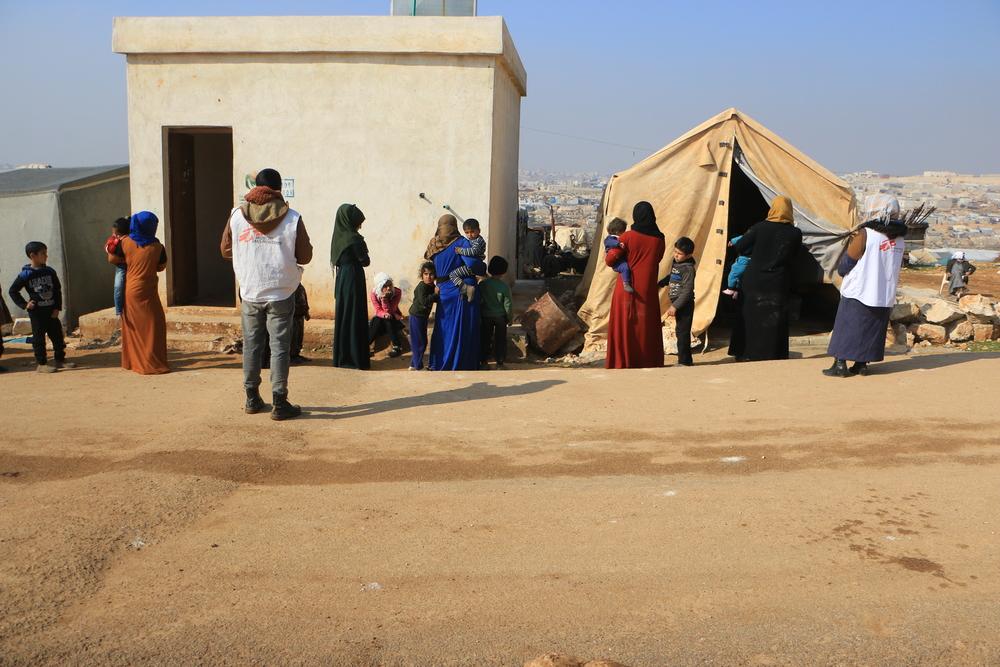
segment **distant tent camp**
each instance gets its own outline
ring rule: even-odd
[[[776,194],[789,196],[794,204],[795,223],[803,232],[807,253],[798,272],[814,282],[830,281],[845,237],[855,225],[855,194],[849,185],[748,116],[733,107],[701,124],[643,161],[611,177],[604,193],[590,260],[578,293],[587,297],[579,313],[588,326],[587,347],[594,348],[605,341],[611,299],[617,274],[605,265],[602,245],[604,222],[618,216],[630,223],[633,205],[642,199],[652,203],[669,248],[660,266],[661,277],[670,268],[672,243],[682,235],[694,239],[698,264],[693,332],[704,332],[714,318],[732,256],[727,258],[727,240],[744,233],[750,226],[766,217],[769,203]],[[661,304],[664,314],[669,303],[665,290],[660,291]]]

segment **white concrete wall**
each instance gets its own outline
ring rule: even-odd
[[[116,19],[115,47],[128,53],[129,136],[133,209],[150,209],[165,219],[164,127],[231,126],[234,145],[234,193],[245,194],[244,177],[268,166],[295,180],[295,194],[288,201],[302,215],[317,252],[304,275],[314,317],[330,316],[333,309],[329,248],[335,211],[342,202],[355,203],[367,214],[363,232],[373,256],[368,278],[382,270],[394,276],[409,300],[424,250],[446,203],[460,216],[480,219],[492,254],[514,255],[519,104],[524,86],[523,71],[500,19],[416,19],[382,17],[350,18],[355,31],[368,26],[374,36],[331,45],[314,33],[310,18],[283,22],[288,32],[280,41],[266,36],[261,53],[245,53],[254,46],[255,22],[229,18],[225,49],[245,52],[199,52],[214,48],[210,33],[199,19]],[[164,41],[164,33],[178,32],[177,21],[183,21],[183,38]],[[298,52],[304,36],[316,51]],[[181,53],[152,53],[175,44]],[[232,39],[232,32],[246,31],[246,39]],[[170,251],[169,223],[162,232]],[[467,41],[459,31],[471,28]],[[160,282],[164,296],[169,279]],[[432,203],[417,197],[423,191]],[[341,26],[339,17],[329,26]]]

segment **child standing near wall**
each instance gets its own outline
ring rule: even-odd
[[[479,286],[482,301],[481,320],[481,368],[488,368],[488,360],[491,350],[496,363],[497,370],[504,370],[507,347],[507,328],[512,322],[512,300],[509,286],[501,279],[508,271],[508,263],[503,257],[495,256],[490,259],[488,267],[489,277],[481,282]]]
[[[121,318],[124,308],[125,283],[127,268],[125,263],[114,265],[115,269],[114,286],[114,304],[116,316]],[[120,217],[113,222],[111,233],[106,242],[105,249],[107,255],[114,255],[119,243],[130,231],[130,218]]]
[[[423,369],[423,359],[427,344],[427,330],[428,322],[434,303],[438,300],[440,291],[436,283],[436,272],[434,263],[429,261],[423,263],[420,268],[420,280],[415,287],[412,302],[409,311],[409,331],[412,356],[409,370],[416,371]]]
[[[38,372],[52,373],[63,367],[74,367],[75,365],[66,361],[64,334],[59,317],[62,306],[61,284],[55,271],[47,265],[47,246],[41,242],[33,241],[26,244],[25,251],[30,263],[25,265],[11,286],[8,293],[15,304],[20,308],[28,312],[32,330],[32,344]],[[54,365],[47,365],[46,336],[51,340],[54,352]],[[27,291],[29,299],[25,300],[21,293],[22,289]]]

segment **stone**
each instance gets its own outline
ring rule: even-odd
[[[898,346],[909,347],[908,340],[908,330],[906,325],[901,323],[890,324],[887,330],[886,341],[886,346],[890,347]]]
[[[931,344],[942,344],[946,343],[948,339],[947,335],[947,331],[944,326],[924,323],[917,326],[915,331],[915,335],[918,340]]]
[[[991,324],[997,321],[998,312],[995,305],[991,299],[982,295],[967,295],[960,298],[958,303],[960,309],[964,311],[971,322],[975,324]]]
[[[925,305],[921,310],[924,319],[927,323],[935,325],[943,325],[961,319],[965,318],[965,313],[950,303],[939,299]]]
[[[524,662],[522,667],[583,667],[585,662],[574,657],[558,653],[548,653]]]
[[[547,292],[538,299],[521,315],[520,320],[527,334],[529,343],[551,357],[556,355],[562,347],[577,335],[586,331],[586,326],[578,316]]]
[[[977,342],[984,342],[993,339],[995,325],[991,324],[985,324],[977,323],[972,325],[973,329],[973,340]]]
[[[920,308],[915,304],[911,302],[896,303],[892,308],[890,315],[890,322],[900,322],[906,324],[917,322],[920,320],[921,314]]]
[[[956,343],[965,342],[971,340],[974,335],[973,324],[966,320],[964,320],[951,326],[948,335],[949,341]]]
[[[936,266],[939,264],[937,256],[924,248],[911,250],[908,254],[910,265],[928,266]]]
[[[16,318],[13,324],[12,331],[12,335],[31,335],[31,326],[30,319],[26,318]]]

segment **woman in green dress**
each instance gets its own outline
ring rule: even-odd
[[[370,265],[369,253],[363,237],[358,231],[365,219],[364,213],[353,204],[342,204],[337,211],[331,246],[330,262],[335,271],[335,313],[333,351],[333,365],[337,367],[366,370],[370,368],[368,332],[368,304],[364,268]]]

